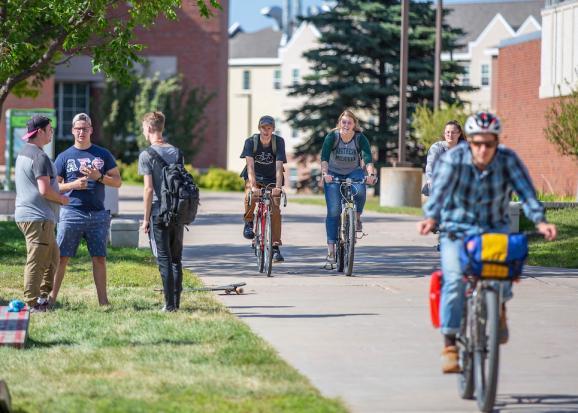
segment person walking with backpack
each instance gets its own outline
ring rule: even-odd
[[[327,245],[328,249],[325,268],[332,269],[335,262],[335,248],[339,223],[339,216],[341,212],[341,199],[340,186],[333,182],[334,177],[344,180],[348,178],[359,182],[365,178],[364,167],[368,174],[366,182],[371,185],[375,184],[377,180],[376,171],[373,164],[369,142],[367,138],[361,131],[358,120],[352,111],[346,110],[340,115],[336,126],[325,138],[321,154],[321,170],[324,183],[324,189],[327,208],[326,225]],[[365,184],[355,184],[355,199],[357,210],[357,230],[362,231],[361,217],[366,199],[366,191]]]
[[[255,206],[257,202],[257,196],[253,196],[251,204],[247,204],[250,191],[255,195],[259,195],[259,189],[272,184],[276,187],[272,189],[273,201],[271,217],[273,250],[273,262],[283,262],[284,259],[280,251],[281,239],[281,223],[280,200],[284,179],[284,171],[283,164],[287,162],[285,151],[285,143],[283,138],[274,134],[275,126],[275,121],[273,117],[266,115],[260,118],[258,125],[260,133],[246,139],[241,157],[246,159],[246,166],[241,175],[245,180],[245,200],[244,227],[243,234],[246,239],[254,239],[253,223]]]
[[[144,190],[143,194],[144,212],[141,228],[149,237],[153,254],[156,258],[162,280],[165,304],[162,310],[168,312],[174,312],[179,308],[182,289],[182,256],[184,227],[187,222],[170,217],[166,210],[166,204],[170,202],[165,176],[176,164],[181,173],[184,168],[184,159],[179,149],[165,141],[163,134],[165,123],[165,115],[160,112],[151,112],[144,115],[142,123],[143,134],[150,147],[140,153],[138,163],[138,174],[144,177]],[[180,183],[181,188],[187,186]]]

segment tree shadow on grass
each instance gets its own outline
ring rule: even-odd
[[[44,341],[36,340],[32,338],[28,337],[25,344],[25,349],[32,349],[49,348],[59,346],[71,346],[79,343],[69,340],[63,339],[48,341]]]

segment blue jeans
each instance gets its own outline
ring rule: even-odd
[[[465,289],[465,285],[460,259],[460,252],[464,247],[464,240],[463,235],[458,237],[454,241],[449,237],[447,233],[442,233],[440,241],[441,265],[443,276],[443,282],[441,294],[440,319],[441,319],[441,333],[445,335],[454,335],[459,332],[464,303]],[[504,301],[509,300],[512,296],[511,283],[501,282]],[[503,233],[510,233],[509,228],[490,229],[486,232]]]
[[[336,243],[338,232],[339,219],[341,212],[341,198],[340,185],[335,183],[324,183],[324,189],[327,208],[326,225],[327,243]],[[365,184],[354,184],[354,199],[356,207],[358,213],[362,213],[366,199],[366,188]],[[343,180],[347,178],[350,178],[354,180],[362,180],[364,177],[363,169],[359,168],[346,175],[341,175],[330,173],[333,176]]]

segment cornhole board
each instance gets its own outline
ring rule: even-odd
[[[10,346],[18,348],[23,348],[28,334],[29,316],[30,318],[28,307],[25,307],[21,312],[8,312],[8,306],[0,306],[0,346]]]
[[[0,413],[10,413],[11,409],[11,398],[6,383],[2,380],[0,380]]]

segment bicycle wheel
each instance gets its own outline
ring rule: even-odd
[[[344,272],[344,244],[342,236],[343,232],[341,224],[342,220],[340,216],[338,226],[338,238],[336,244],[336,264],[338,272]]]
[[[263,239],[264,249],[264,271],[269,278],[271,276],[273,251],[272,240],[271,215],[270,211],[267,211],[265,221],[264,235]]]
[[[255,235],[254,239],[255,245],[255,251],[257,259],[257,267],[259,272],[262,273],[264,265],[263,242],[263,232],[262,234],[263,225],[262,221],[263,219],[262,215],[259,211],[257,218],[255,228]]]
[[[345,276],[351,276],[353,269],[354,253],[356,234],[356,230],[355,226],[356,222],[355,211],[351,208],[349,208],[346,215],[344,235],[345,235],[344,253],[345,269]]]
[[[498,291],[493,288],[483,288],[481,296],[478,297],[478,310],[476,327],[477,331],[476,344],[474,354],[474,370],[476,399],[479,409],[483,412],[488,412],[492,411],[495,401],[497,389],[499,362],[499,326]]]
[[[473,342],[472,333],[472,328],[474,320],[474,313],[471,306],[473,301],[471,296],[468,296],[464,304],[464,310],[461,322],[460,331],[457,338],[458,349],[461,372],[458,378],[458,389],[460,397],[464,399],[472,399],[474,392],[473,358],[473,353],[472,346]]]

